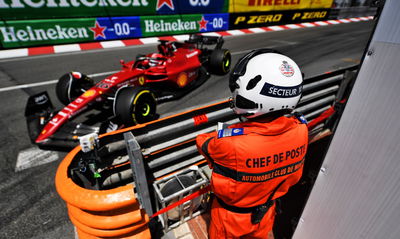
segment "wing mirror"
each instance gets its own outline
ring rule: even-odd
[[[128,67],[125,62],[125,61],[121,59],[120,61],[120,65],[121,64],[123,68],[128,68]]]

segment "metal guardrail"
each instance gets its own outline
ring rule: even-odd
[[[147,163],[153,178],[158,178],[190,165],[197,163],[203,159],[198,153],[195,144],[195,138],[198,134],[214,131],[218,122],[223,122],[230,124],[239,122],[239,120],[229,107],[229,101],[223,101],[212,105],[200,108],[166,118],[144,125],[140,125],[125,129],[118,133],[107,136],[100,139],[100,145],[102,148],[100,155],[106,158],[110,155],[116,157],[113,153],[121,151],[118,156],[122,157],[126,156],[125,144],[123,140],[123,132],[131,131],[135,137],[141,148],[144,159]],[[356,65],[351,67],[305,79],[303,89],[303,95],[295,111],[303,114],[308,121],[311,121],[328,108],[334,103],[340,88],[344,80],[346,71],[355,71],[358,66]],[[323,125],[317,128],[323,129]],[[125,170],[129,172],[129,168]]]

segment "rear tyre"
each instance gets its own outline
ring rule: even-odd
[[[210,72],[219,75],[223,75],[227,74],[230,70],[231,62],[231,54],[229,50],[225,49],[214,49],[210,56],[209,62],[209,66]]]
[[[59,101],[65,105],[67,105],[73,101],[87,90],[91,88],[94,84],[93,80],[85,75],[78,72],[69,72],[71,73],[67,73],[61,77],[60,78],[57,83],[56,88],[56,94]]]
[[[153,120],[157,118],[156,111],[156,105],[157,105],[154,93],[150,89],[146,88],[138,87],[124,87],[119,90],[116,95],[114,105],[114,112],[115,116],[119,118],[123,124],[128,126],[132,125],[145,123]]]

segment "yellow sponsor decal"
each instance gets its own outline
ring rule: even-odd
[[[307,12],[297,12],[293,15],[292,20],[299,20],[299,19],[303,20],[314,19],[318,19],[318,18],[322,19],[326,17],[328,12],[326,11],[311,11]]]
[[[235,21],[234,24],[236,25],[241,23],[252,24],[262,24],[269,23],[280,22],[283,16],[283,14],[267,14],[265,15],[244,16],[238,16]]]
[[[177,83],[180,88],[181,88],[187,85],[188,80],[188,76],[187,76],[186,72],[181,72],[178,77],[177,79]]]
[[[229,12],[233,13],[234,12],[241,12],[262,11],[285,10],[307,9],[310,8],[329,8],[332,6],[333,0],[230,0],[229,5]]]
[[[87,91],[81,96],[85,98],[90,97],[94,95],[95,95],[96,91],[92,89]]]

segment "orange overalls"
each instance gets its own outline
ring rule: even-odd
[[[199,152],[208,160],[209,166],[213,169],[211,183],[212,190],[217,200],[212,201],[211,220],[209,230],[210,239],[233,238],[267,238],[268,233],[272,230],[275,214],[275,206],[271,200],[269,206],[271,206],[258,224],[253,224],[250,218],[255,207],[265,204],[270,199],[276,199],[284,195],[290,187],[298,182],[301,176],[308,142],[308,131],[307,126],[296,118],[282,116],[268,123],[251,121],[235,124],[226,129],[197,136],[196,141]]]

